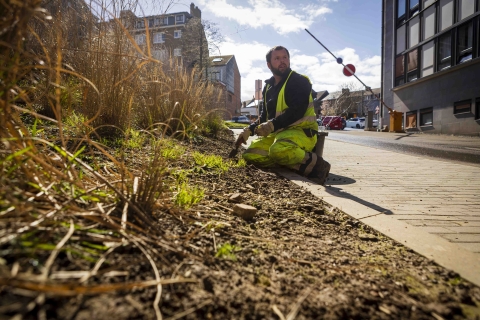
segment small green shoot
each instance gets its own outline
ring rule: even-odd
[[[202,200],[204,196],[204,190],[200,188],[195,187],[191,187],[187,182],[182,182],[178,187],[178,192],[175,198],[175,203],[180,206],[188,208]]]
[[[234,261],[238,260],[234,252],[239,250],[240,248],[227,242],[218,248],[217,252],[214,256],[218,258],[225,259]]]

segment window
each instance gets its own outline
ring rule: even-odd
[[[438,58],[437,62],[438,64],[437,71],[443,70],[450,67],[451,65],[451,33],[449,32],[438,38]]]
[[[154,33],[153,39],[153,43],[164,43],[165,41],[165,33],[163,32],[156,32],[158,33]]]
[[[404,21],[405,21],[406,15],[406,0],[398,0],[397,7],[397,22],[400,23]]]
[[[210,74],[210,79],[213,81],[220,81],[221,79],[221,71],[212,71]]]
[[[453,24],[453,13],[454,5],[453,7],[454,0],[440,0],[439,11],[439,29],[440,31],[444,30],[449,27]]]
[[[139,35],[135,35],[135,40],[137,44],[142,45],[140,44],[145,44],[146,40],[146,35],[144,34],[137,34]]]
[[[470,22],[461,26],[457,30],[457,63],[462,63],[471,59],[472,59],[473,55],[472,46],[473,48],[473,21]]]
[[[408,22],[409,26],[408,42],[409,48],[413,47],[419,43],[419,18],[418,16],[413,18]]]
[[[184,23],[184,15],[176,15],[176,16],[175,20],[177,24],[180,23]]]
[[[182,34],[181,30],[175,30],[174,33],[174,38],[176,39],[181,38],[181,34]]]
[[[436,32],[435,24],[436,14],[436,6],[431,6],[424,11],[422,17],[422,40],[428,39],[429,38],[433,36]]]
[[[165,50],[153,50],[152,52],[152,56],[153,58],[158,60],[163,61],[167,60],[167,51]]]
[[[406,113],[406,128],[417,128],[417,111],[412,111],[414,112],[410,112]]]
[[[164,17],[162,18],[163,20],[163,25],[169,25],[169,24],[168,20],[169,21],[168,17]]]
[[[395,74],[395,85],[397,86],[402,84],[405,83],[404,76],[404,67],[405,69],[404,62],[404,55],[403,55],[396,57]]]
[[[409,17],[412,17],[419,13],[419,0],[410,0],[409,9]]]
[[[145,28],[144,20],[138,20],[136,24],[137,29],[141,29]]]
[[[422,57],[420,61],[421,61],[421,77],[424,77],[434,73],[434,41],[431,41],[426,44],[422,46]]]
[[[154,26],[154,20],[155,19],[151,18],[148,20],[148,24],[149,28],[155,27]]]
[[[417,79],[418,77],[418,49],[415,49],[407,54],[407,82],[409,82]]]
[[[160,26],[162,23],[162,19],[160,18],[155,18],[155,26]]]
[[[422,109],[420,111],[420,126],[429,126],[433,125],[433,109],[431,106],[430,108]]]
[[[458,16],[457,21],[460,21],[471,15],[475,12],[475,0],[458,0],[458,8],[457,13],[458,11]]]
[[[480,98],[477,98],[475,104],[475,118],[476,120],[480,120]]]
[[[175,48],[173,54],[174,52],[174,56],[181,56],[181,48]]]
[[[397,29],[397,35],[396,44],[397,48],[396,53],[398,54],[403,52],[406,48],[406,26],[404,25]]]
[[[455,102],[454,105],[454,109],[453,113],[455,114],[470,113],[471,111],[471,100],[465,100],[463,101]]]

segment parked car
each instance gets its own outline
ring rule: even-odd
[[[365,128],[365,118],[351,118],[346,120],[346,126],[350,128],[356,128],[358,129]]]
[[[319,121],[317,120],[320,126],[324,126],[328,130],[332,129],[343,130],[345,127],[342,121],[343,118],[339,116],[325,116]]]
[[[251,122],[251,121],[248,117],[244,116],[234,116],[230,121],[230,122],[243,123],[250,124]]]

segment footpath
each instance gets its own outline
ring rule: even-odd
[[[285,169],[277,169],[279,173],[299,185],[307,189],[330,205],[337,208],[446,268],[454,271],[467,280],[480,286],[480,167],[473,165],[454,163],[450,161],[406,154],[332,140],[327,137],[325,141],[323,157],[332,164],[329,178],[324,187],[320,186],[297,174]]]

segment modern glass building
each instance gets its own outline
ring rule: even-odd
[[[383,0],[382,18],[383,22],[382,39],[382,96],[386,105],[402,113],[404,130],[464,135],[480,135],[480,0]],[[382,107],[381,116],[383,125],[389,124],[389,111]]]

